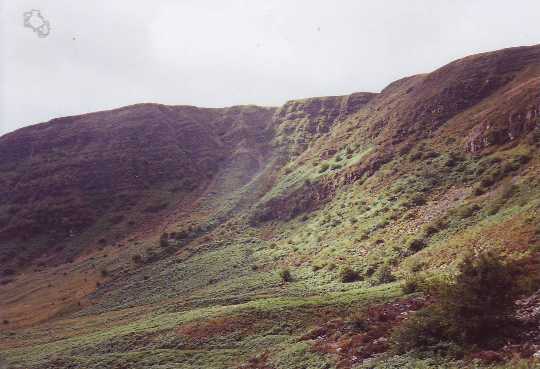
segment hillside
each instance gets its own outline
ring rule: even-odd
[[[245,106],[218,109],[140,104],[113,110],[56,119],[0,136],[0,322],[0,353],[12,368],[346,368],[465,367],[470,361],[391,354],[388,342],[389,332],[409,314],[431,302],[422,295],[404,293],[400,287],[410,274],[452,275],[465,255],[493,249],[511,258],[523,257],[522,272],[533,277],[540,271],[540,45],[507,49],[465,57],[430,73],[399,79],[378,93],[354,93],[350,95],[293,100],[277,108]],[[528,336],[528,350],[518,338],[504,359],[517,355],[527,359],[540,349],[540,316]],[[355,325],[362,315],[362,335]]]

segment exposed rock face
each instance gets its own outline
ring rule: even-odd
[[[514,91],[512,96],[506,96],[506,100],[500,103],[505,107],[506,113],[500,111],[502,107],[499,105],[493,109],[497,111],[488,111],[483,113],[481,117],[481,123],[476,126],[469,135],[467,143],[467,148],[471,153],[476,153],[492,145],[501,145],[526,135],[535,129],[540,128],[540,78]]]
[[[357,93],[349,95],[343,96],[322,97],[290,101],[285,104],[276,112],[273,125],[275,128],[278,139],[276,143],[281,146],[285,145],[289,147],[289,151],[295,154],[299,154],[305,150],[310,142],[328,133],[336,123],[343,120],[348,116],[360,110],[374,98],[377,94],[371,93]]]

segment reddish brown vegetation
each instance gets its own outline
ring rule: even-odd
[[[260,355],[249,359],[248,362],[238,367],[238,369],[274,369],[270,366],[269,366],[267,362],[269,357],[269,354],[270,353],[266,352]]]
[[[354,318],[354,321],[346,321],[342,319],[336,319],[314,329],[299,339],[312,341],[313,349],[318,352],[335,355],[338,362],[338,368],[349,368],[354,364],[379,353],[389,350],[389,337],[393,328],[406,318],[409,313],[423,307],[426,302],[422,299],[408,299],[382,305],[370,307],[367,311]]]

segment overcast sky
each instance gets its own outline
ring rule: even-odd
[[[430,71],[454,59],[474,53],[507,47],[540,43],[540,0],[359,1],[273,0],[154,0],[150,1],[116,0],[69,1],[65,0],[0,0],[0,134],[57,117],[113,108],[140,102],[153,102],[218,107],[242,104],[279,105],[290,99],[314,96],[347,94],[357,91],[379,91],[392,81],[405,76]],[[29,28],[23,27],[23,12],[37,8],[50,23],[52,29],[48,37],[41,38]]]

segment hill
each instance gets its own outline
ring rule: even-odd
[[[493,249],[512,258],[527,256],[522,268],[531,277],[540,270],[540,49],[539,45],[507,49],[462,58],[431,73],[402,78],[379,92],[294,100],[276,108],[241,106],[219,109],[141,104],[113,110],[56,119],[0,136],[0,321],[0,350],[13,368],[359,368],[382,359],[378,367],[424,367],[464,366],[468,363],[390,354],[388,334],[406,315],[430,302],[418,294],[405,294],[399,286],[410,274],[452,275],[464,255]],[[540,328],[532,333],[530,344],[540,345]],[[362,335],[355,326],[359,318],[363,322]]]

